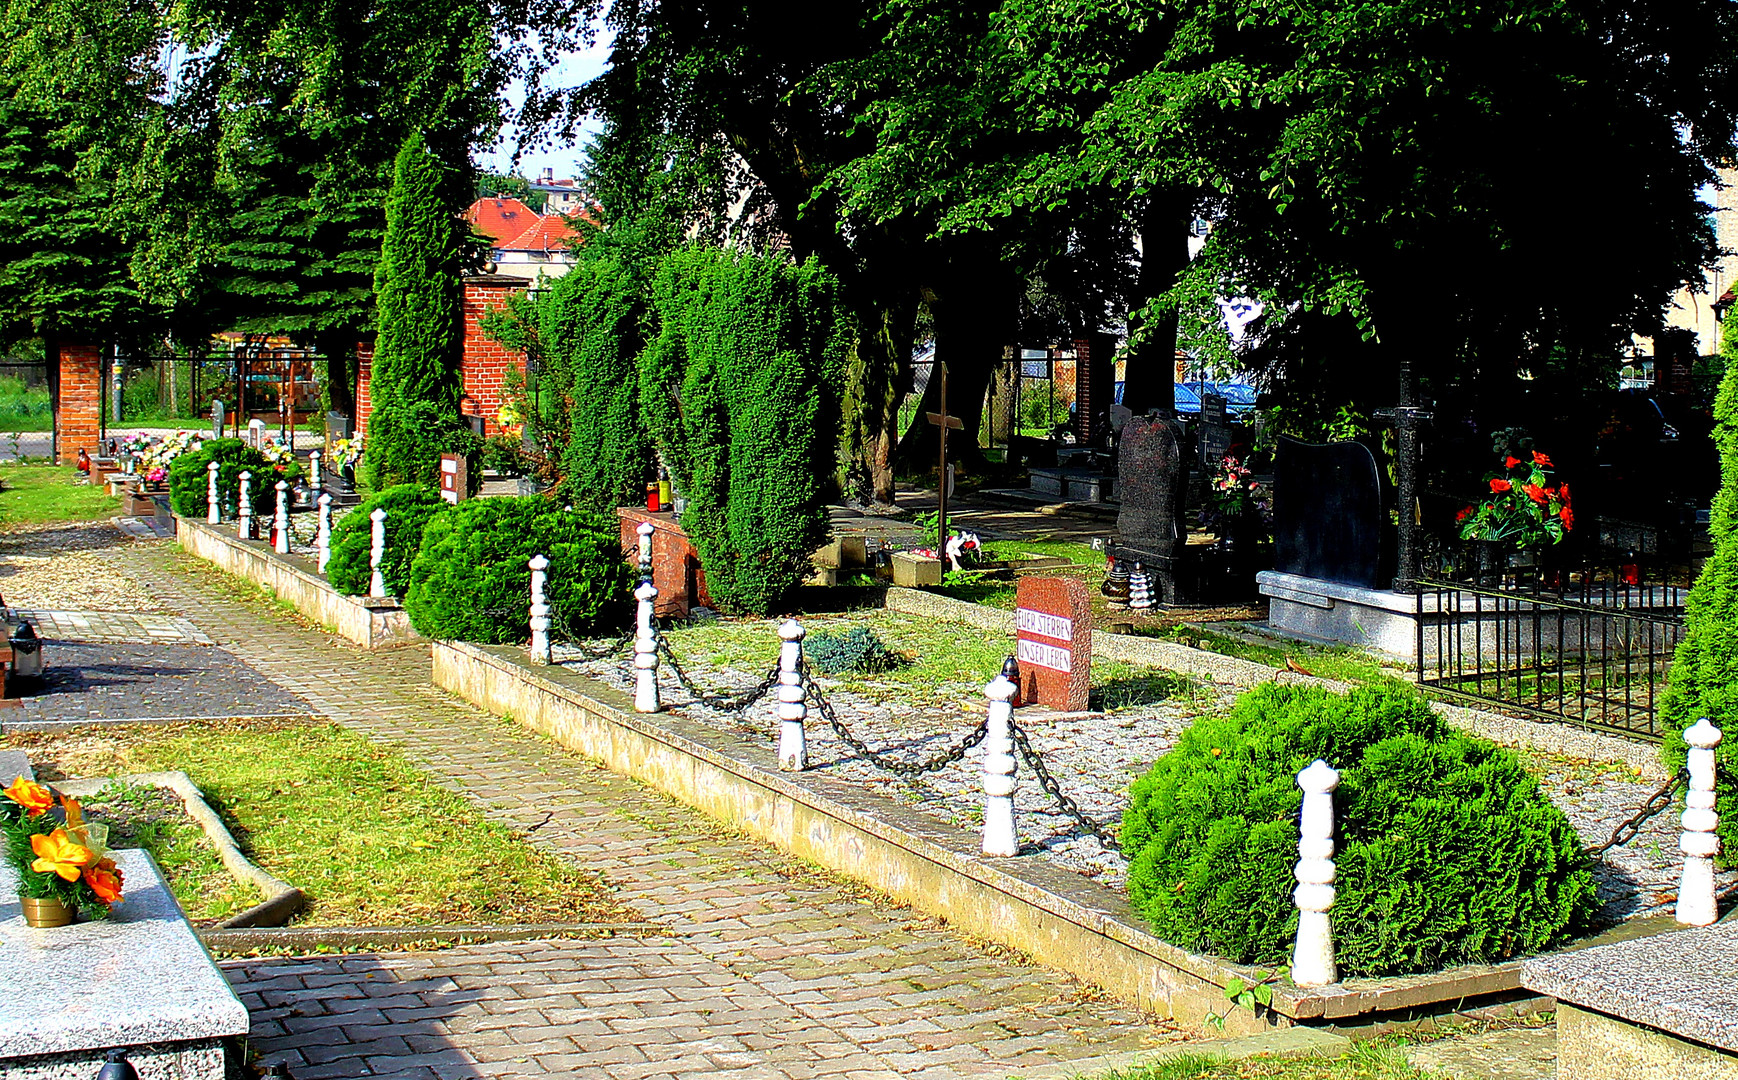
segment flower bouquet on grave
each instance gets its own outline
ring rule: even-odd
[[[1221,461],[1217,472],[1208,479],[1207,524],[1221,533],[1228,531],[1239,523],[1251,521],[1258,516],[1264,519],[1271,513],[1271,500],[1267,491],[1254,477],[1253,471],[1235,456],[1226,456]]]
[[[1550,457],[1533,449],[1526,460],[1509,453],[1504,457],[1502,471],[1486,475],[1490,496],[1480,503],[1463,508],[1456,517],[1462,539],[1508,544],[1523,551],[1561,542],[1574,525],[1568,484],[1552,484],[1553,467]]]
[[[85,820],[78,801],[62,795],[57,810],[55,792],[20,775],[10,786],[0,790],[0,827],[7,855],[17,873],[21,905],[27,924],[38,927],[66,926],[82,911],[87,917],[102,918],[122,899],[123,875],[107,852],[107,825]]]

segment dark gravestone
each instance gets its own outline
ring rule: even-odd
[[[1178,583],[1187,528],[1183,515],[1183,496],[1188,478],[1175,422],[1156,416],[1131,417],[1123,426],[1119,442],[1117,491],[1122,502],[1117,521],[1119,540],[1112,553],[1127,561],[1140,561],[1154,573],[1157,599],[1166,605],[1179,602]]]
[[[1281,436],[1275,460],[1273,515],[1276,571],[1373,589],[1381,578],[1382,542],[1385,530],[1382,487],[1375,457],[1367,446],[1354,442],[1312,444]]]
[[[1218,394],[1203,394],[1201,417],[1202,421],[1201,440],[1204,465],[1209,474],[1218,471],[1221,461],[1228,453],[1232,443],[1232,429],[1227,416],[1226,399]]]

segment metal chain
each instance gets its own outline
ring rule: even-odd
[[[1646,822],[1666,810],[1673,804],[1676,791],[1687,784],[1689,776],[1688,768],[1680,768],[1676,774],[1649,796],[1639,811],[1618,825],[1606,843],[1585,850],[1590,857],[1597,857],[1614,847],[1625,845],[1635,837]]]
[[[779,671],[776,665],[760,683],[735,691],[709,691],[695,683],[686,672],[662,635],[658,634],[656,638],[657,646],[667,661],[679,684],[697,701],[716,710],[730,712],[740,712],[751,706],[765,696],[778,681]]]
[[[1021,758],[1026,761],[1043,790],[1055,800],[1063,812],[1077,823],[1079,827],[1094,837],[1105,850],[1120,853],[1120,845],[1116,838],[1105,831],[1101,824],[1086,816],[1075,801],[1062,791],[1059,784],[1049,772],[1038,753],[1034,750],[1024,729],[1010,719],[1011,733]]]
[[[612,639],[602,646],[594,648],[581,644],[587,637],[572,630],[571,626],[559,625],[553,617],[548,632],[552,641],[557,641],[581,654],[579,659],[603,659],[619,654],[633,643],[635,635],[631,632],[623,637]],[[515,617],[526,612],[527,608],[511,607],[500,607],[483,610],[478,613],[486,617],[504,618]]]
[[[915,776],[938,770],[962,759],[968,750],[982,742],[988,732],[988,721],[987,717],[959,744],[920,762],[909,762],[875,751],[849,731],[817,684],[804,670],[802,674],[807,698],[813,702],[837,735],[869,764],[902,776]]]

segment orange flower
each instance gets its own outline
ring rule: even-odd
[[[1570,492],[1567,483],[1563,483],[1558,487],[1557,496],[1559,500],[1566,508],[1570,502]]]
[[[1571,509],[1566,503],[1559,512],[1559,517],[1565,529],[1572,529],[1573,525],[1573,515]]]
[[[1537,451],[1532,451],[1532,457],[1534,464],[1548,468],[1552,467],[1552,461],[1548,456]]]
[[[1507,479],[1493,479],[1489,482],[1492,493],[1503,493],[1509,491],[1513,485]]]
[[[1457,523],[1463,521],[1474,513],[1474,507],[1468,506],[1458,512],[1455,519]]]
[[[84,869],[83,876],[86,883],[101,902],[108,906],[122,901],[123,875],[112,859],[104,858],[94,866]]]
[[[1505,458],[1504,467],[1508,469],[1512,469],[1521,464],[1521,460],[1511,455]]]
[[[78,882],[83,870],[93,862],[93,853],[88,849],[74,842],[64,829],[56,829],[46,837],[40,834],[31,836],[32,849],[38,857],[32,864],[32,871],[43,873],[55,873],[68,882]]]
[[[1528,483],[1523,486],[1524,492],[1534,501],[1542,504],[1548,501],[1549,497],[1543,488],[1535,484]]]
[[[39,816],[51,808],[54,801],[53,793],[46,787],[19,775],[12,784],[3,790],[4,794],[13,801],[26,809],[28,816],[33,817]]]

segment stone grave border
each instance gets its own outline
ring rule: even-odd
[[[233,525],[217,526],[176,514],[176,539],[185,550],[239,577],[272,590],[275,595],[337,635],[367,649],[398,646],[421,641],[400,603],[390,598],[352,597],[339,593],[317,571],[313,561],[298,555],[277,553],[267,542],[238,539]]]
[[[1085,878],[1035,860],[985,860],[978,855],[976,837],[841,780],[818,773],[779,771],[771,739],[759,745],[672,713],[636,714],[628,696],[559,667],[533,665],[519,649],[439,641],[432,645],[434,683],[495,715],[501,715],[780,848],[848,876],[975,935],[1015,947],[1039,962],[1062,969],[1150,1012],[1193,1026],[1228,1010],[1223,988],[1234,978],[1258,981],[1256,969],[1186,952],[1152,936],[1122,897]],[[1228,1034],[1247,1034],[1300,1024],[1359,1030],[1434,1017],[1515,1014],[1549,1002],[1522,989],[1519,960],[1491,966],[1466,966],[1428,975],[1347,981],[1315,990],[1278,985],[1269,1011],[1230,1010],[1224,1026]]]

